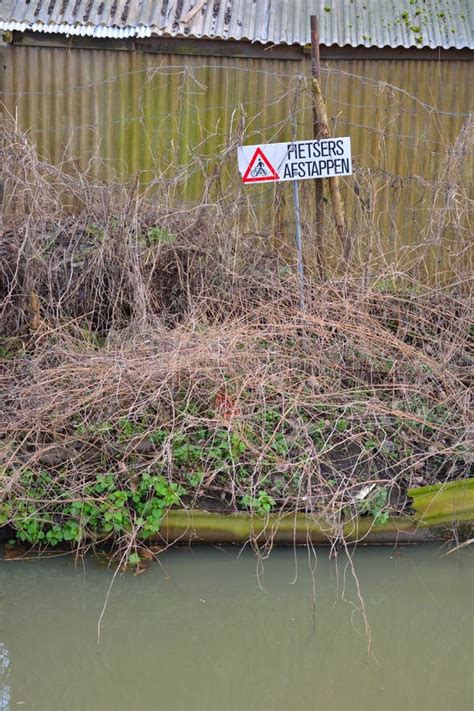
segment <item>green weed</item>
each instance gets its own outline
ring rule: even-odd
[[[359,514],[372,516],[375,522],[382,524],[388,523],[389,513],[387,508],[388,496],[388,490],[385,488],[377,488],[372,492],[363,500],[357,503],[357,509]]]
[[[135,531],[138,539],[143,540],[158,532],[166,510],[177,503],[186,492],[185,488],[176,483],[170,483],[164,476],[145,472],[128,488],[121,488],[114,473],[99,474],[85,487],[82,500],[64,501],[65,496],[57,481],[53,482],[47,473],[35,474],[28,470],[22,475],[23,495],[13,506],[11,502],[0,504],[0,522],[9,522],[14,529],[19,540],[33,545],[44,544],[55,546],[62,543],[80,543],[85,537],[99,539],[111,534],[118,536]],[[40,505],[39,501],[48,501],[48,505]]]
[[[161,244],[173,244],[176,240],[176,235],[172,234],[167,228],[161,227],[152,227],[146,232],[146,237],[150,246]]]
[[[245,494],[241,499],[240,503],[243,507],[248,509],[260,516],[268,515],[276,504],[275,500],[264,490],[260,490],[257,497]]]

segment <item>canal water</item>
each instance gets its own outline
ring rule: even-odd
[[[334,562],[325,549],[318,551],[316,561],[303,549],[276,549],[259,570],[251,550],[197,548],[168,551],[143,574],[119,573],[111,586],[113,571],[91,557],[79,564],[69,557],[27,562],[0,560],[0,711],[39,709],[49,711],[169,711],[332,710],[461,711],[474,709],[473,685],[474,551],[468,548],[446,557],[437,545],[394,550],[388,547],[359,549],[352,558],[369,627],[365,623],[355,578],[343,553]]]

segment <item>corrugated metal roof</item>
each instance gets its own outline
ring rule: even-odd
[[[470,0],[0,0],[0,29],[113,38],[163,36],[248,40],[262,43],[306,45],[310,43],[309,16],[314,13],[319,16],[321,43],[327,46],[336,45],[390,47],[473,48],[474,3]]]

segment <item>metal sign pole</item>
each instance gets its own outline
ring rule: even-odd
[[[300,296],[300,306],[302,310],[305,310],[304,288],[304,278],[303,257],[302,248],[301,225],[301,217],[298,186],[298,180],[292,181],[293,187],[293,195],[295,212],[296,234],[297,260],[297,266],[299,282]]]

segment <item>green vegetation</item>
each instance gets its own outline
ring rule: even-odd
[[[0,523],[9,522],[15,531],[18,540],[34,545],[80,544],[85,541],[106,539],[111,533],[116,537],[133,532],[137,540],[145,540],[159,531],[163,516],[167,509],[178,503],[186,491],[178,484],[169,482],[162,476],[145,473],[133,480],[126,482],[118,481],[116,476],[110,473],[100,474],[82,488],[82,496],[76,500],[71,499],[71,492],[64,488],[64,480],[60,477],[53,478],[47,471],[41,470],[36,474],[30,470],[25,470],[14,486],[21,487],[22,497],[0,504]]]
[[[176,235],[172,234],[167,228],[163,227],[152,227],[147,231],[146,235],[149,245],[164,244],[173,244],[176,240]]]
[[[362,515],[369,515],[373,517],[374,523],[378,523],[383,524],[387,523],[389,516],[389,511],[387,506],[389,495],[388,488],[377,488],[364,499],[357,504],[358,513]]]
[[[337,504],[344,519],[353,517],[354,501],[351,491],[353,465],[357,462],[357,479],[365,485],[385,472],[385,481],[372,487],[364,498],[355,501],[356,515],[370,516],[377,525],[387,523],[390,512],[389,496],[400,472],[411,470],[420,459],[424,461],[422,481],[435,481],[447,471],[467,472],[468,448],[464,442],[447,443],[446,434],[452,424],[447,406],[431,403],[417,393],[396,405],[397,417],[361,416],[361,404],[367,396],[360,388],[350,391],[353,400],[340,405],[311,403],[314,392],[310,387],[299,392],[302,401],[289,407],[268,388],[263,408],[251,390],[239,391],[238,416],[220,424],[223,407],[235,406],[235,394],[191,401],[185,391],[179,392],[159,417],[157,407],[124,416],[93,419],[92,411],[73,416],[61,431],[61,440],[70,443],[56,458],[45,446],[39,464],[22,469],[6,468],[2,476],[5,491],[9,492],[0,505],[0,524],[10,524],[18,540],[35,546],[80,545],[99,540],[131,540],[135,546],[158,533],[165,513],[174,506],[193,507],[203,498],[220,500],[220,510],[249,512],[263,518],[276,511],[307,510],[309,505],[322,513]],[[383,362],[388,374],[393,371],[396,362],[389,358]],[[323,467],[324,475],[318,478],[313,475],[316,466]],[[431,442],[429,455],[426,442]],[[10,448],[19,446],[11,441]]]
[[[247,494],[242,497],[241,502],[242,506],[262,516],[271,512],[277,502],[264,490],[260,490],[258,495],[254,497]]]

